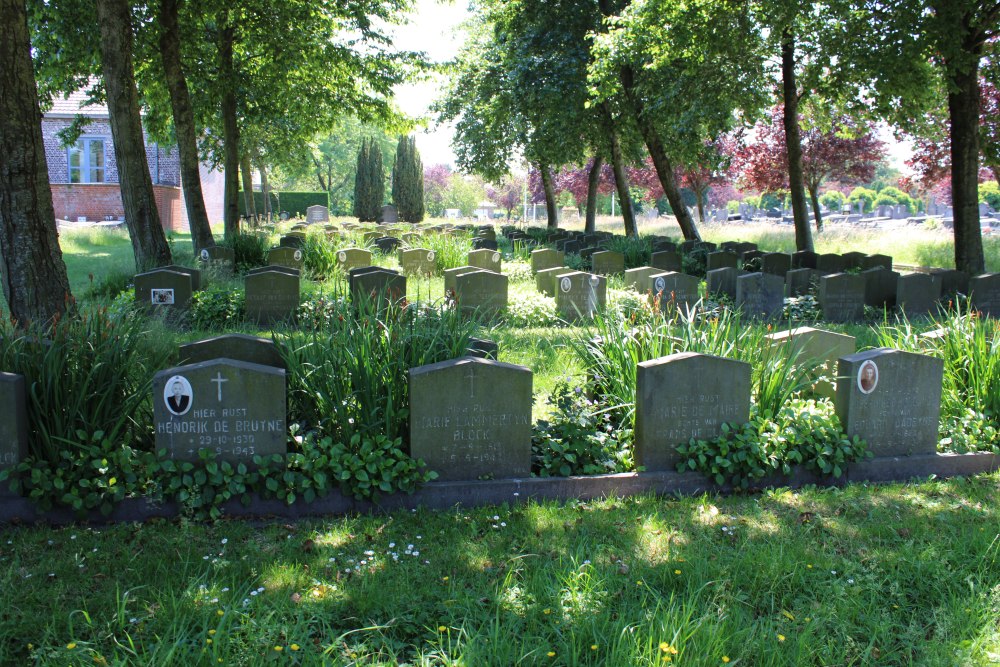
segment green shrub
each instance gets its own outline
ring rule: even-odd
[[[190,323],[193,328],[203,330],[222,330],[234,328],[242,324],[245,318],[245,295],[243,290],[237,288],[232,284],[213,284],[209,288],[193,293],[189,313]]]
[[[227,240],[222,241],[219,245],[233,249],[235,258],[235,270],[239,273],[243,273],[252,268],[268,265],[268,254],[271,247],[270,235],[262,232],[253,233],[240,233]]]
[[[650,261],[652,249],[650,240],[646,237],[639,238],[615,235],[610,241],[607,246],[608,250],[616,251],[622,253],[625,259],[625,268],[629,269],[648,265]]]
[[[840,191],[834,190],[826,192],[820,196],[820,203],[828,209],[832,211],[840,212],[846,199],[846,197]]]
[[[93,299],[113,299],[120,294],[130,290],[132,288],[134,280],[134,274],[128,271],[112,270],[96,281],[93,274],[89,274],[90,285],[85,293],[86,297]]]
[[[272,211],[277,215],[284,210],[293,216],[304,217],[309,206],[319,205],[329,207],[329,195],[326,191],[316,192],[278,191],[271,190],[270,194]],[[264,197],[263,192],[253,191],[253,197],[257,214],[262,216],[264,209]],[[239,215],[243,216],[247,214],[243,191],[239,191],[238,200]]]
[[[467,265],[468,261],[468,254],[472,249],[472,241],[471,236],[447,234],[430,234],[423,237],[420,242],[422,247],[435,252],[435,275],[442,275],[445,270]]]
[[[346,443],[340,442],[334,443],[326,438],[324,444],[330,448],[330,466],[332,477],[338,484],[344,494],[362,500],[376,499],[380,493],[391,494],[399,492],[411,493],[420,485],[437,478],[437,472],[424,470],[423,460],[414,460],[404,451],[401,438],[390,439],[384,435],[364,436],[355,432]]]
[[[980,201],[986,203],[995,211],[1000,211],[1000,185],[995,181],[988,181],[979,184],[979,195]]]
[[[324,235],[312,233],[307,235],[302,249],[305,273],[311,280],[322,281],[328,279],[336,273],[338,265],[337,258],[338,244]]]
[[[848,201],[852,203],[863,202],[862,212],[866,212],[870,211],[875,200],[876,194],[874,191],[863,187],[857,187],[852,190],[848,197]]]
[[[505,320],[508,326],[516,328],[553,326],[563,322],[557,313],[555,299],[534,291],[534,286],[529,288],[521,290],[510,290]]]

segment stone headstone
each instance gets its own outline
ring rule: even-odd
[[[824,319],[831,322],[852,322],[861,320],[864,314],[865,292],[866,282],[863,276],[856,274],[837,273],[830,275],[824,275],[820,279],[818,296]]]
[[[681,310],[694,307],[700,299],[699,290],[699,281],[696,277],[677,272],[664,272],[650,277],[651,297],[654,302],[658,300],[661,310],[668,310],[672,308],[676,308]]]
[[[383,205],[381,213],[381,222],[387,224],[393,224],[398,222],[398,212],[396,207],[392,205]]]
[[[969,290],[972,306],[986,317],[1000,318],[1000,273],[987,273],[969,279]]]
[[[583,272],[570,272],[558,276],[556,280],[556,292],[555,296],[557,311],[561,317],[570,321],[585,318],[591,318],[596,311],[601,310],[605,307],[607,281],[605,277]]]
[[[220,246],[211,246],[201,250],[199,254],[199,263],[202,269],[222,275],[229,275],[233,273],[235,265],[235,251],[231,248]]]
[[[166,449],[169,459],[198,460],[198,449],[208,449],[220,459],[252,465],[253,456],[285,455],[288,434],[286,420],[286,383],[283,369],[224,358],[172,368],[156,373],[153,380],[153,394],[155,445],[157,450]]]
[[[268,263],[271,265],[283,266],[296,269],[300,271],[304,268],[304,256],[303,252],[300,248],[288,247],[283,247],[272,248],[268,254]]]
[[[466,273],[455,276],[455,299],[462,312],[468,314],[477,314],[489,318],[494,317],[507,308],[508,298],[508,277],[502,274],[484,270],[478,270]]]
[[[461,274],[468,273],[481,269],[478,267],[469,265],[443,270],[445,295],[448,297],[454,297],[456,277]]]
[[[694,438],[707,440],[719,436],[722,423],[743,424],[749,420],[751,385],[751,366],[744,362],[690,352],[682,352],[638,364],[636,379],[634,450],[635,463],[649,471],[673,471],[682,460],[675,447]]]
[[[246,301],[245,309],[248,320],[261,324],[268,324],[288,320],[294,317],[299,305],[300,277],[279,270],[267,270],[247,275],[244,280]]]
[[[880,267],[890,271],[892,270],[892,257],[882,254],[864,255],[859,261],[859,268],[865,270]]]
[[[673,250],[665,250],[651,253],[650,265],[663,271],[678,272],[682,272],[682,259],[680,254]]]
[[[841,255],[829,253],[816,256],[816,269],[826,274],[831,274],[842,273],[847,269],[846,262]]]
[[[869,450],[876,456],[897,456],[913,454],[935,454],[937,448],[943,373],[943,359],[886,348],[881,348],[842,357],[839,362],[836,398],[836,412],[848,436],[859,436],[867,442]]]
[[[374,271],[353,274],[350,285],[351,297],[354,302],[371,301],[379,308],[387,304],[395,305],[406,297],[407,284],[405,276],[395,271],[377,267]]]
[[[747,317],[768,319],[781,317],[783,308],[785,287],[783,277],[762,273],[751,273],[736,277],[736,304]]]
[[[136,303],[158,311],[162,310],[172,312],[186,309],[190,302],[192,294],[192,275],[163,268],[135,275],[134,282]]]
[[[779,276],[784,280],[787,272],[791,270],[791,266],[792,258],[790,254],[777,252],[775,253],[766,253],[761,256],[761,272],[772,275]]]
[[[409,369],[410,429],[410,455],[425,462],[427,468],[436,472],[440,481],[475,480],[484,477],[497,479],[526,477],[530,474],[532,425],[532,373],[528,368],[475,357],[467,357]]]
[[[28,421],[26,409],[26,389],[25,380],[22,375],[4,372],[0,372],[0,471],[17,465],[27,456],[28,438]],[[0,484],[0,496],[8,495],[8,483]]]
[[[625,267],[625,259],[623,253],[608,250],[594,253],[591,257],[591,261],[593,269],[593,273],[600,275],[612,275],[624,273]]]
[[[564,253],[550,248],[540,248],[532,251],[530,257],[531,269],[534,274],[543,269],[561,267],[564,265]]]
[[[499,247],[497,241],[492,239],[478,237],[473,239],[472,244],[473,249],[478,250],[484,250],[497,251]]]
[[[692,250],[699,250],[703,251],[707,254],[716,251],[717,247],[715,243],[711,242],[701,241],[696,241],[692,247]]]
[[[626,270],[624,273],[624,278],[626,286],[633,291],[644,292],[649,288],[649,277],[655,274],[662,273],[662,270],[652,267],[644,266]]]
[[[678,246],[681,253],[686,254],[691,252],[695,247],[698,241],[694,240],[685,240]]]
[[[862,263],[867,256],[865,253],[854,251],[841,254],[845,264],[845,270],[857,269],[862,268]]]
[[[536,290],[554,299],[557,287],[556,277],[561,274],[574,272],[574,270],[563,266],[540,270],[535,275]]]
[[[400,239],[390,236],[381,236],[373,240],[373,244],[378,250],[380,252],[387,255],[395,251],[402,243]]]
[[[370,266],[372,262],[372,252],[361,248],[345,248],[337,251],[337,266],[346,273],[349,273],[352,269]]]
[[[469,252],[467,258],[467,264],[473,266],[498,273],[501,272],[502,265],[501,252],[485,249],[474,250]]]
[[[267,265],[269,266],[256,267],[247,271],[246,276],[255,275],[261,273],[279,272],[288,275],[296,277],[301,277],[301,272],[296,269],[284,266],[274,265]]]
[[[895,306],[897,285],[900,274],[896,272],[879,267],[864,270],[861,274],[865,280],[865,304],[875,308],[891,308]]]
[[[432,274],[436,269],[436,255],[435,251],[423,248],[415,248],[406,250],[400,250],[398,257],[403,273],[408,274]]]
[[[718,251],[716,252],[711,252],[706,255],[706,270],[710,271],[723,268],[736,268],[738,264],[738,257],[736,253],[727,251]]]
[[[203,288],[201,272],[199,269],[175,264],[156,267],[161,270],[168,270],[186,274],[191,276],[192,291],[198,291]]]
[[[814,269],[808,268],[790,269],[785,275],[786,287],[786,295],[789,297],[796,297],[804,295],[813,290],[819,279],[820,273]]]
[[[919,273],[912,274],[900,275],[897,282],[896,302],[900,309],[909,317],[927,315],[935,312],[941,295],[941,280],[929,274]]]
[[[286,364],[274,342],[269,339],[242,334],[226,334],[181,345],[179,351],[180,364],[193,364],[220,358],[226,358],[261,365],[287,369]]]
[[[820,396],[831,399],[835,396],[838,360],[842,357],[854,354],[856,350],[856,339],[852,336],[810,327],[799,327],[766,335],[764,340],[773,345],[787,345],[792,347],[792,353],[797,354],[796,361],[797,365],[807,365],[813,369],[806,374],[805,381],[809,382],[814,393]]]
[[[305,234],[300,232],[289,232],[289,233],[279,238],[279,247],[285,248],[300,249],[304,247],[305,243]]]
[[[952,269],[932,269],[931,274],[937,277],[941,280],[941,288],[942,298],[947,300],[954,299],[956,294],[970,295],[970,277],[968,273]]]
[[[706,290],[708,294],[723,295],[735,300],[736,298],[736,280],[738,276],[742,275],[742,271],[733,267],[727,267],[711,270],[706,273]]]
[[[308,223],[329,222],[329,210],[326,206],[318,205],[314,205],[306,208],[306,219]]]
[[[487,359],[497,360],[499,356],[499,345],[496,341],[473,337],[468,340],[467,356],[472,356]]]

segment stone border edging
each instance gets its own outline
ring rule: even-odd
[[[355,500],[335,490],[311,503],[299,502],[290,506],[279,500],[254,498],[248,507],[235,500],[222,506],[224,516],[235,518],[267,518],[294,519],[381,512],[421,507],[439,510],[459,505],[468,507],[521,503],[530,500],[587,500],[612,496],[627,496],[646,493],[691,495],[708,492],[731,493],[733,487],[715,485],[698,472],[643,472],[592,476],[533,478],[459,482],[431,482],[411,495],[399,494],[384,497],[377,503]],[[776,486],[797,488],[808,485],[839,486],[859,482],[897,482],[934,475],[943,479],[1000,470],[1000,454],[988,453],[942,454],[877,458],[848,465],[845,475],[836,479],[820,476],[801,469],[794,470],[792,475],[764,478],[754,489]],[[82,520],[95,523],[137,522],[157,518],[175,518],[179,512],[179,504],[171,502],[154,504],[143,498],[130,498],[119,503],[108,517],[92,511]],[[41,513],[26,497],[0,497],[0,523],[29,523],[40,522],[56,525],[70,524],[81,520],[73,511],[63,508]]]

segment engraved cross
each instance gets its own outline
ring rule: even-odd
[[[475,398],[475,384],[474,386],[475,379],[474,368],[470,366],[468,374],[464,377],[470,381],[470,398]]]
[[[222,383],[229,381],[221,376],[221,372],[218,372],[216,378],[212,379],[211,382],[216,383],[218,391],[218,399],[221,403],[222,399]]]

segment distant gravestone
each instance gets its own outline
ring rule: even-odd
[[[469,265],[450,269],[447,269],[443,272],[444,280],[445,295],[449,297],[454,297],[456,278],[459,275],[472,272],[481,269],[478,267]]]
[[[499,273],[501,272],[502,264],[501,255],[499,251],[494,251],[486,249],[481,249],[468,252],[467,261],[468,265]]]
[[[372,252],[361,248],[346,248],[338,251],[336,256],[337,260],[337,265],[343,272],[348,273],[353,269],[362,267],[371,266],[372,260]]]
[[[813,269],[817,269],[817,264],[818,254],[812,251],[803,250],[792,253],[792,269],[806,268]]]
[[[596,311],[601,310],[605,307],[607,282],[605,277],[583,272],[571,272],[557,276],[556,282],[556,308],[560,316],[567,320],[574,320],[582,318],[591,318]]]
[[[891,271],[893,262],[892,257],[880,254],[875,254],[873,255],[867,255],[862,257],[859,262],[859,267],[863,270],[867,270],[880,267],[885,269]]]
[[[4,372],[0,372],[0,470],[5,470],[17,465],[27,456],[28,423],[26,409],[26,387],[23,375]],[[0,484],[0,496],[7,494],[8,484]]]
[[[532,373],[528,368],[475,357],[467,357],[409,369],[410,429],[410,453],[413,458],[423,460],[429,469],[437,472],[439,481],[474,480],[485,477],[497,479],[526,477],[530,474],[531,448]]]
[[[178,311],[186,309],[190,302],[192,294],[192,278],[190,274],[166,269],[156,269],[135,276],[134,281],[136,303],[158,311],[163,310],[169,312]]]
[[[844,259],[840,254],[819,254],[816,259],[816,269],[826,274],[832,274],[841,273],[845,271],[847,267]]]
[[[326,206],[318,205],[314,205],[306,208],[306,219],[308,223],[329,222],[329,210]]]
[[[379,309],[387,304],[396,304],[406,297],[407,284],[406,277],[398,272],[382,268],[376,268],[374,271],[354,274],[350,286],[352,301],[359,303],[366,300],[374,303]]]
[[[865,304],[875,308],[894,308],[896,301],[896,292],[900,273],[879,267],[864,270],[861,274],[865,280]]]
[[[271,265],[283,266],[296,269],[300,271],[304,268],[304,257],[303,252],[300,248],[288,247],[277,247],[270,250],[268,254],[268,263]]]
[[[383,205],[381,213],[381,222],[387,224],[393,224],[398,222],[398,211],[396,207],[392,205]]]
[[[1000,273],[990,273],[971,278],[969,282],[969,288],[972,306],[986,317],[1000,318]]]
[[[211,246],[201,250],[199,254],[199,263],[203,270],[222,275],[232,275],[235,265],[235,251],[231,248],[219,246]]]
[[[398,257],[403,273],[408,274],[420,274],[424,275],[433,273],[436,269],[436,255],[435,251],[423,248],[415,248],[406,250],[400,250]]]
[[[531,269],[534,274],[544,269],[550,268],[563,267],[565,258],[564,253],[550,248],[540,248],[532,251],[530,257]]]
[[[857,269],[862,268],[862,263],[867,256],[864,252],[852,251],[841,255],[845,263],[845,270]]]
[[[678,272],[682,272],[682,259],[680,254],[673,250],[665,250],[651,253],[650,265],[663,271]]]
[[[624,280],[628,289],[639,292],[645,292],[649,287],[649,277],[655,274],[662,273],[662,270],[652,267],[644,266],[626,270],[624,273]]]
[[[299,305],[300,277],[280,270],[265,270],[247,275],[244,280],[245,288],[245,305],[246,315],[249,320],[261,324],[268,324],[288,320],[294,317]]]
[[[941,280],[941,293],[943,299],[953,299],[957,294],[970,295],[970,277],[968,273],[952,269],[934,269],[930,272]]]
[[[785,288],[784,279],[778,276],[764,273],[752,273],[736,277],[736,304],[747,317],[770,319],[780,317],[783,309]]]
[[[191,277],[192,291],[198,291],[203,288],[202,281],[201,271],[195,268],[174,264],[157,267],[160,270],[164,270],[173,271],[186,274]]]
[[[706,256],[706,269],[710,271],[723,268],[736,268],[738,264],[738,257],[736,253],[727,251],[710,252]]]
[[[288,435],[286,420],[286,384],[284,369],[222,358],[173,368],[156,373],[153,380],[153,399],[156,450],[166,449],[169,459],[198,460],[198,449],[207,449],[223,460],[251,465],[254,456],[285,455]]]
[[[751,385],[751,366],[744,362],[690,352],[682,352],[638,364],[636,379],[634,450],[635,463],[649,471],[675,470],[681,461],[675,446],[689,442],[691,438],[711,439],[720,435],[722,423],[743,424],[749,420]]]
[[[876,456],[897,456],[913,454],[935,454],[937,448],[943,373],[943,359],[891,349],[881,348],[842,357],[839,362],[836,398],[836,413],[848,436],[859,436],[867,442],[869,450]]]
[[[279,238],[279,247],[285,248],[300,249],[304,247],[306,238],[304,233],[293,231]]]
[[[573,269],[561,266],[553,268],[541,270],[535,274],[535,278],[536,290],[554,299],[557,287],[556,277],[561,274],[574,272]]]
[[[614,275],[623,273],[625,269],[625,262],[624,255],[620,252],[608,250],[594,253],[591,257],[591,261],[594,274],[601,275]]]
[[[476,313],[486,317],[494,317],[507,308],[508,298],[508,277],[502,274],[484,270],[478,270],[455,276],[455,299],[462,312],[468,314]]]
[[[261,267],[256,267],[247,271],[246,276],[254,275],[267,272],[277,272],[296,277],[301,277],[301,272],[296,269],[284,266],[272,265]]]
[[[681,310],[694,307],[700,299],[699,290],[699,281],[696,277],[677,272],[664,272],[650,277],[652,299],[659,302],[661,310],[668,310],[673,307]]]
[[[686,254],[690,253],[695,247],[698,241],[692,240],[685,240],[679,245],[679,249],[681,253]]]
[[[722,295],[734,300],[736,299],[736,280],[739,275],[742,275],[742,271],[733,267],[728,267],[710,270],[706,274],[706,290],[709,294]]]
[[[497,241],[492,239],[486,238],[478,237],[473,239],[472,244],[473,249],[478,250],[484,250],[497,251],[499,247]]]
[[[374,246],[382,253],[387,255],[393,253],[402,243],[400,239],[392,236],[381,236],[374,239],[373,242]]]
[[[775,253],[766,253],[761,256],[761,272],[780,277],[784,280],[787,272],[791,270],[792,258],[790,254],[777,252]]]
[[[469,339],[469,345],[466,351],[468,356],[472,356],[487,359],[497,360],[499,356],[499,344],[495,341],[473,337]]]
[[[897,306],[909,317],[927,315],[935,312],[941,293],[941,282],[939,278],[926,273],[913,273],[899,276],[897,284],[896,299]]]
[[[821,276],[819,286],[819,300],[824,319],[831,322],[852,322],[861,320],[864,314],[865,292],[866,281],[863,276],[856,274],[839,273]]]
[[[810,383],[815,394],[831,399],[835,396],[838,360],[842,357],[854,354],[856,350],[856,339],[852,336],[810,327],[797,327],[797,328],[766,335],[764,339],[772,345],[784,345],[791,346],[798,365],[807,365],[812,367],[805,380]]]
[[[226,358],[261,365],[288,369],[274,342],[269,339],[242,334],[226,334],[181,345],[179,351],[179,358],[182,364],[193,364],[220,358]]]
[[[805,268],[799,268],[797,269],[792,269],[785,274],[786,284],[786,295],[789,297],[798,297],[807,294],[814,288],[818,281],[820,274],[815,269]]]

